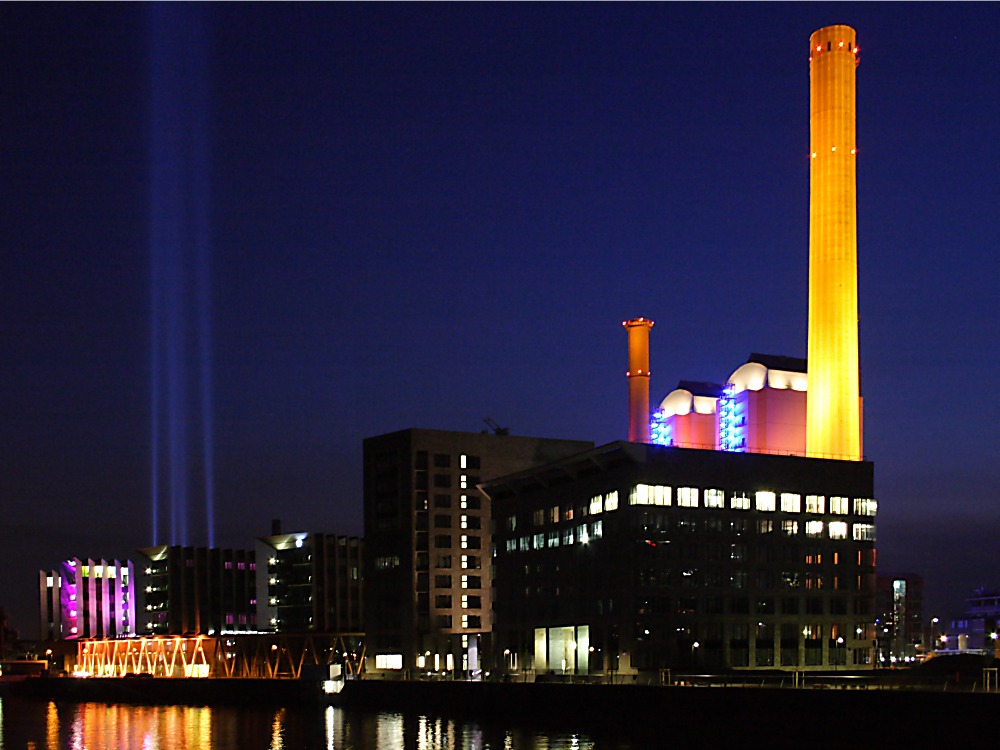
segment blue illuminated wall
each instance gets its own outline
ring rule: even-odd
[[[719,429],[719,446],[720,450],[732,452],[747,452],[747,430],[746,399],[740,399],[732,383],[725,386],[717,403],[717,409]]]
[[[665,416],[663,409],[658,409],[652,412],[650,423],[650,443],[655,444],[669,446],[674,445],[674,428],[673,419]]]

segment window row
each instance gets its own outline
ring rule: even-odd
[[[482,580],[480,576],[463,575],[461,577],[461,588],[466,589],[479,589],[482,585]],[[435,588],[451,588],[452,584],[452,575],[436,575],[434,579]]]
[[[795,493],[777,493],[770,491],[756,491],[752,497],[747,492],[736,492],[730,497],[729,508],[736,510],[755,510],[765,512],[773,512],[779,509],[783,512],[798,513],[823,514],[827,512],[827,498],[822,495],[806,495],[804,507],[802,495]],[[693,487],[676,487],[676,507],[698,508],[700,494],[703,507],[720,509],[726,507],[724,490],[711,488],[703,490]],[[630,490],[629,505],[672,506],[673,486],[638,484]],[[829,499],[829,513],[836,515],[848,515],[853,507],[853,514],[874,517],[877,511],[877,500],[865,498],[854,498],[852,507],[847,497],[832,495]]]
[[[481,596],[475,595],[467,595],[463,594],[461,597],[461,605],[462,609],[482,609],[482,600]],[[439,594],[434,597],[434,606],[438,609],[449,609],[452,607],[453,597],[449,594]]]
[[[480,629],[482,626],[482,618],[478,615],[471,615],[463,614],[461,617],[461,627],[464,629]],[[453,616],[449,614],[447,615],[438,615],[435,621],[437,628],[450,629],[453,627]],[[450,663],[452,658],[452,654],[446,654]]]
[[[592,541],[603,537],[603,520],[596,520],[592,522],[581,524],[558,531],[550,531],[546,533],[538,533],[528,536],[516,537],[507,539],[505,547],[507,552],[536,550],[576,544],[587,544]]]
[[[482,506],[481,496],[475,495],[461,494],[459,497],[459,507],[464,510],[468,509],[473,510],[479,510]],[[449,494],[438,493],[434,495],[434,508],[441,509],[453,508],[453,497]],[[415,510],[420,511],[427,511],[429,506],[428,492],[417,492],[415,495]]]

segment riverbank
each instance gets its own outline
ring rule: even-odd
[[[931,732],[950,731],[963,738],[995,738],[995,716],[1000,706],[1000,694],[946,692],[900,689],[854,690],[847,689],[752,687],[672,687],[629,685],[510,684],[437,682],[433,683],[368,681],[346,684],[340,698],[344,706],[354,709],[404,712],[411,711],[485,721],[510,720],[552,729],[589,732],[597,736],[612,737],[622,733],[646,743],[672,741],[733,743],[737,741],[796,747],[838,744],[867,747],[873,738],[924,744]]]
[[[162,705],[232,705],[243,704],[266,705],[294,705],[321,704],[326,702],[320,682],[309,680],[277,679],[272,680],[229,678],[197,679],[174,679],[131,676],[119,678],[32,677],[9,686],[11,693],[21,697],[62,701]]]

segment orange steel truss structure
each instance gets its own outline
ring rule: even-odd
[[[366,652],[362,633],[305,633],[300,634],[233,634],[218,636],[167,636],[87,640],[78,642],[76,672],[105,677],[120,677],[129,674],[145,674],[165,678],[196,677],[277,679],[282,678],[299,679],[304,671],[340,663],[344,674],[361,676]]]

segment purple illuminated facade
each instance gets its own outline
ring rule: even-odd
[[[81,560],[74,558],[62,562],[56,570],[39,572],[41,638],[51,640],[70,640],[82,638],[114,638],[135,634],[134,573],[132,561]]]

